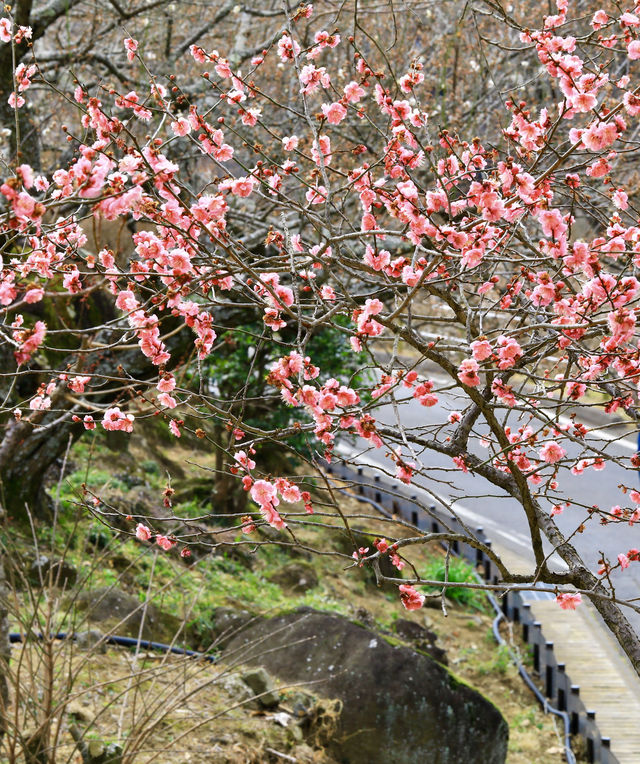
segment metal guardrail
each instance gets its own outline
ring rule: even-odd
[[[507,592],[502,598],[502,610],[506,618],[520,627],[523,641],[531,646],[534,672],[544,685],[544,693],[550,705],[569,716],[571,734],[581,737],[585,741],[587,761],[591,764],[621,764],[612,752],[610,738],[602,736],[597,725],[594,711],[586,708],[580,697],[580,686],[572,683],[563,663],[559,663],[554,654],[553,643],[545,640],[541,623],[535,619],[531,611],[531,600],[554,596],[545,592]],[[456,519],[445,515],[432,504],[427,513],[418,503],[417,496],[406,497],[398,484],[382,480],[379,475],[368,476],[365,467],[352,468],[339,461],[324,464],[326,472],[353,484],[359,496],[377,505],[387,516],[395,516],[410,523],[420,530],[433,533],[455,532],[463,530]],[[494,565],[484,552],[464,543],[453,541],[450,548],[453,553],[467,560],[487,583],[498,584],[499,580],[494,571]],[[492,543],[481,528],[475,528],[476,539],[490,548]]]

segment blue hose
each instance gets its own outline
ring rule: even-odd
[[[196,658],[203,659],[209,662],[216,662],[216,657],[208,654],[153,641],[139,639],[131,637],[112,635],[107,635],[100,640],[106,644],[116,645],[126,647],[136,647],[148,650],[154,650]],[[54,638],[58,640],[64,640],[70,638],[74,640],[78,637],[74,634],[69,634],[65,632],[55,633]],[[9,638],[11,643],[20,643],[24,642],[22,633],[10,633]],[[43,635],[41,633],[37,634],[37,639],[43,639]]]

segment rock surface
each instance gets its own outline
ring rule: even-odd
[[[212,638],[211,640],[200,640],[206,644],[215,644],[216,647],[224,647],[231,640],[237,637],[243,628],[255,618],[247,611],[224,607],[218,607],[213,610],[213,624],[209,633]]]
[[[259,704],[265,708],[273,708],[279,705],[280,699],[279,693],[272,679],[264,668],[258,667],[244,672],[241,676],[242,681],[251,689]]]
[[[75,634],[76,647],[81,650],[93,650],[101,654],[105,654],[107,650],[107,647],[103,633],[94,629],[91,629],[79,632]]]
[[[447,666],[448,662],[446,651],[437,645],[437,635],[432,631],[413,621],[405,619],[398,619],[394,625],[395,633],[402,639],[411,643],[419,650],[428,654],[435,660]]]
[[[302,562],[293,562],[284,566],[269,577],[269,581],[294,594],[301,594],[317,586],[319,582],[317,574],[313,566]]]
[[[150,602],[145,606],[137,599],[114,587],[105,587],[80,593],[74,601],[76,612],[84,615],[88,624],[100,623],[102,632],[134,637],[138,637],[142,623],[142,638],[163,642],[170,642],[181,627],[181,621],[176,617],[164,612]]]
[[[30,581],[35,587],[44,586],[46,587],[51,580],[52,585],[62,588],[72,587],[77,582],[77,572],[75,568],[65,560],[51,560],[47,556],[41,555],[34,560],[30,566],[28,575]]]
[[[458,680],[445,668],[426,655],[408,647],[391,643],[378,633],[336,615],[301,609],[292,613],[252,623],[228,643],[227,651],[243,651],[243,662],[261,666],[284,682],[308,682],[315,693],[342,701],[343,707],[331,751],[343,764],[426,764],[503,764],[507,753],[508,726],[497,708],[476,691]]]

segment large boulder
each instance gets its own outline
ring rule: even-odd
[[[243,662],[261,666],[284,682],[310,684],[314,693],[341,700],[343,705],[338,730],[331,744],[331,752],[342,764],[385,764],[390,761],[403,764],[503,764],[507,753],[508,726],[497,708],[479,693],[453,676],[447,669],[420,651],[390,641],[378,633],[339,616],[303,608],[291,613],[253,622],[227,644],[226,652],[233,655],[241,654]]]
[[[75,567],[65,560],[50,560],[47,556],[41,555],[34,560],[30,566],[28,573],[28,577],[31,584],[37,587],[42,586],[47,586],[50,581],[53,586],[67,589],[73,587],[77,580],[78,575]]]
[[[74,599],[73,604],[80,629],[86,629],[87,625],[100,624],[100,631],[106,634],[114,634],[123,636],[138,637],[142,626],[142,639],[169,643],[182,628],[182,622],[176,617],[163,611],[152,603],[142,604],[140,600],[114,587],[104,587],[98,589],[83,591]]]

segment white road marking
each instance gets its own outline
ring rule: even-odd
[[[608,442],[614,442],[627,450],[631,452],[638,452],[638,446],[634,441],[624,438],[619,437],[597,429],[593,429],[592,426],[583,423],[589,430],[589,435],[598,439],[604,440]],[[435,374],[429,378],[437,384],[447,384],[452,381],[448,378]],[[562,425],[572,425],[577,422],[565,416],[561,416],[557,418]]]
[[[418,485],[412,485],[411,488],[417,493],[423,493],[431,499],[435,498],[445,507],[449,504],[455,512],[463,518],[474,523],[477,527],[482,526],[490,537],[495,534],[506,540],[506,547],[516,545],[524,549],[529,556],[533,559],[531,543],[525,535],[515,531],[505,532],[496,522],[457,502],[451,502],[436,491],[427,492]],[[360,450],[342,442],[338,442],[335,450],[344,455],[350,457],[357,456],[359,462],[364,466],[376,467],[385,466],[376,460],[361,454]],[[549,559],[563,570],[568,570],[568,565],[554,552]]]
[[[589,428],[588,435],[610,442],[614,442],[626,449],[633,452],[637,452],[638,448],[637,444],[630,440],[618,437],[602,431],[591,429],[588,425],[584,425]],[[561,425],[571,425],[575,424],[575,421],[563,416],[558,417]]]

